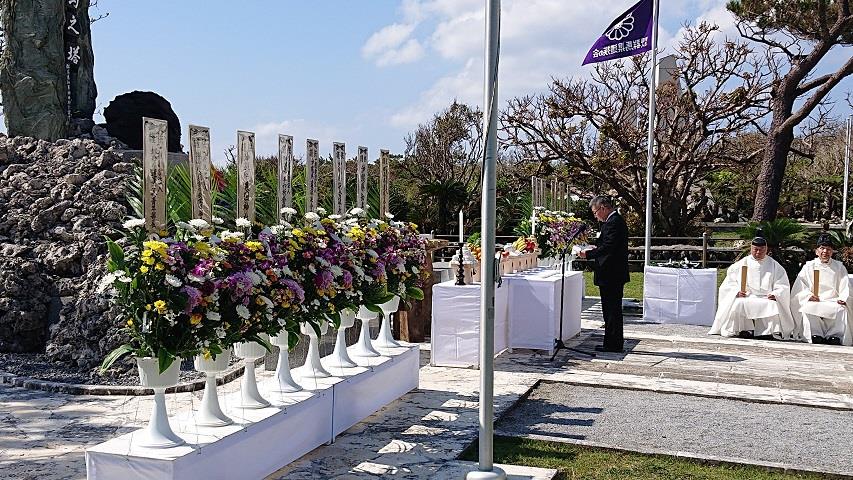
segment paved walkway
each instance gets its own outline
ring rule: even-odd
[[[631,349],[624,354],[587,355],[600,337],[601,313],[595,299],[584,302],[583,333],[552,364],[546,356],[525,350],[502,354],[496,361],[495,386],[496,415],[503,415],[539,382],[561,382],[570,391],[592,391],[599,395],[602,387],[633,391],[636,395],[657,392],[764,403],[788,407],[811,407],[850,421],[853,411],[853,348],[740,340],[706,336],[702,327],[644,325],[630,318],[625,332]],[[338,437],[334,445],[321,447],[269,477],[275,479],[340,478],[457,478],[461,465],[454,460],[477,435],[478,370],[429,367],[427,345],[422,346],[420,388],[398,400]],[[147,420],[150,397],[71,396],[0,385],[0,478],[65,479],[85,477],[84,448],[141,426]],[[200,392],[169,395],[171,413],[186,411],[199,404]],[[227,392],[239,388],[239,381],[221,387]],[[842,433],[842,439],[849,445],[853,437]],[[758,456],[743,455],[742,459],[759,461]],[[689,398],[700,405],[708,399]],[[631,395],[631,392],[610,392],[614,395]]]

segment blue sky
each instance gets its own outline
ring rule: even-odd
[[[110,15],[93,26],[99,112],[117,95],[134,89],[155,91],[169,100],[181,120],[183,132],[190,123],[211,127],[214,161],[221,163],[225,147],[234,144],[238,128],[258,133],[258,155],[275,153],[277,133],[294,135],[297,155],[304,153],[305,138],[320,139],[321,155],[329,153],[332,141],[345,141],[348,154],[354,154],[357,144],[369,147],[372,160],[382,147],[401,153],[406,133],[455,99],[481,105],[483,70],[483,0],[331,0],[303,1],[149,0],[145,1],[99,0],[99,10]],[[633,4],[634,0],[504,0],[500,89],[502,98],[545,90],[551,76],[588,75],[592,67],[579,66],[589,46],[614,17]],[[661,46],[671,45],[684,22],[705,18],[719,23],[726,34],[737,35],[721,0],[662,0]],[[838,64],[849,52],[837,50],[830,64]],[[850,91],[851,83],[848,78],[839,91]]]

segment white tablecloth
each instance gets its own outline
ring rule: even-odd
[[[717,281],[717,269],[689,269],[646,266],[644,273],[644,290],[643,309],[644,321],[656,323],[684,324],[712,326],[716,307]]]
[[[560,312],[561,274],[557,270],[539,270],[504,276],[503,280],[509,287],[509,322],[510,326],[509,347],[546,350],[552,353],[554,344],[560,333]],[[584,284],[582,272],[567,271],[565,274],[562,339],[567,340],[579,334],[581,329],[581,310]]]
[[[455,280],[433,285],[431,340],[431,364],[445,366],[479,366],[480,284],[460,286],[454,285]],[[495,288],[495,356],[508,347],[507,337],[508,335],[507,308],[508,287]]]

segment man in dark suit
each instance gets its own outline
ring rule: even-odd
[[[594,249],[579,253],[580,257],[594,260],[594,283],[600,290],[602,308],[605,326],[604,346],[596,346],[596,351],[623,352],[623,326],[622,303],[624,285],[630,280],[628,268],[628,235],[626,223],[621,215],[616,211],[610,198],[605,196],[597,196],[590,203],[591,212],[602,223],[600,233]]]

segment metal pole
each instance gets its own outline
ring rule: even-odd
[[[651,243],[653,176],[654,148],[654,132],[656,120],[656,112],[657,56],[659,5],[659,0],[654,0],[653,29],[652,46],[651,51],[652,55],[651,64],[651,80],[649,98],[649,109],[647,167],[646,204],[645,249],[645,266],[650,265]]]
[[[843,194],[842,217],[842,223],[845,229],[847,228],[847,211],[848,189],[849,168],[850,154],[851,130],[851,115],[846,120],[846,133],[845,146],[844,169]]]
[[[485,88],[484,97],[484,145],[481,242],[484,261],[492,263],[482,271],[480,314],[480,380],[479,417],[479,463],[477,471],[468,472],[466,480],[502,480],[506,478],[505,472],[493,466],[494,368],[494,343],[495,237],[496,177],[498,102],[498,74],[500,19],[500,0],[486,0]]]

